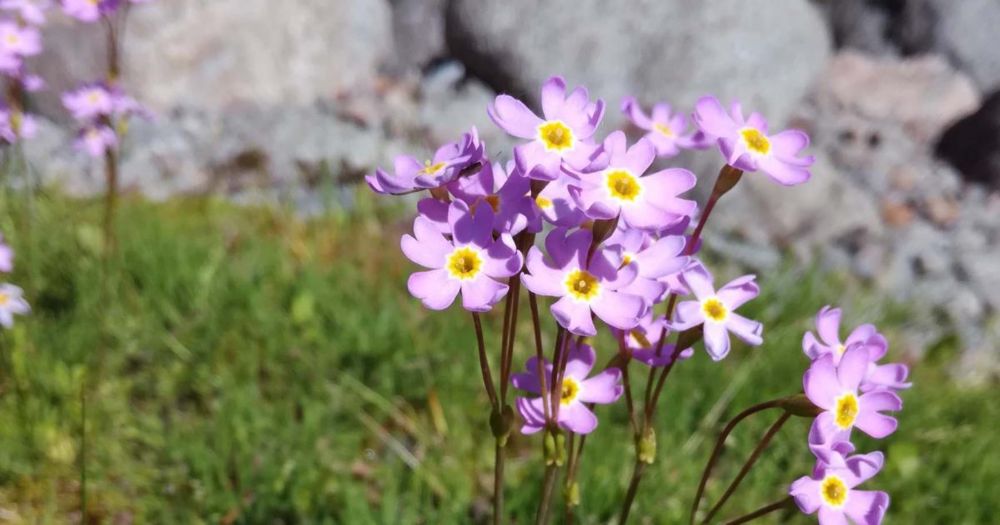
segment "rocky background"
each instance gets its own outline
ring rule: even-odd
[[[1000,70],[994,35],[1000,21],[1000,3],[995,0],[634,0],[613,4],[603,0],[300,0],[276,4],[271,0],[165,0],[135,9],[127,31],[125,78],[132,92],[156,112],[156,120],[133,124],[123,156],[123,188],[155,199],[214,191],[242,201],[290,200],[306,212],[320,207],[322,190],[357,183],[363,174],[403,151],[420,153],[476,124],[493,153],[501,154],[511,143],[489,123],[484,107],[499,90],[534,99],[543,79],[557,73],[605,98],[613,111],[623,95],[635,95],[646,104],[662,100],[686,109],[703,93],[740,100],[771,118],[809,131],[818,160],[812,183],[780,193],[750,177],[741,191],[748,197],[727,203],[713,225],[712,247],[754,269],[774,269],[788,250],[804,262],[854,274],[893,299],[913,307],[918,315],[901,344],[915,356],[945,338],[956,336],[964,350],[954,370],[963,381],[996,378],[1000,364]],[[38,137],[27,145],[28,158],[43,181],[80,196],[103,191],[99,170],[67,146],[72,139],[56,93],[101,72],[104,53],[100,26],[86,27],[53,17],[45,36],[48,49],[34,64],[51,88],[34,100],[35,110],[46,117]],[[715,157],[677,160],[707,173],[717,169]],[[622,116],[610,110],[606,128],[622,124]]]

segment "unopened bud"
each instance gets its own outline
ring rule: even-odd
[[[822,413],[822,409],[813,404],[804,394],[797,394],[785,398],[781,400],[780,405],[784,410],[790,414],[801,417],[813,418]]]
[[[501,446],[505,446],[511,432],[514,419],[514,415],[513,411],[509,405],[505,405],[499,410],[495,409],[491,412],[490,419],[490,425],[493,436],[498,440]]]
[[[647,464],[653,464],[656,458],[657,448],[656,436],[655,431],[651,428],[647,428],[637,443],[637,456],[640,461]]]
[[[742,170],[733,167],[727,164],[721,169],[717,180],[713,188],[711,198],[718,199],[733,188],[740,180],[743,174]]]
[[[578,481],[573,480],[568,482],[565,487],[565,499],[567,507],[577,507],[580,503],[580,493]]]

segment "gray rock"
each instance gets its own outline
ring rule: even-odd
[[[876,54],[898,54],[907,55],[921,53],[930,50],[934,43],[936,12],[929,0],[886,1],[882,0],[839,0],[828,3],[828,12],[833,31],[835,42],[838,48],[850,48]]]
[[[617,107],[622,96],[636,95],[645,103],[666,99],[680,108],[689,108],[702,94],[714,94],[725,100],[739,98],[747,107],[759,110],[775,122],[784,121],[821,69],[830,49],[828,31],[818,11],[806,0],[713,0],[697,2],[674,0],[637,0],[620,7],[600,0],[554,0],[540,3],[533,0],[453,0],[449,5],[446,28],[449,48],[477,76],[497,90],[537,99],[541,83],[549,76],[562,73],[570,84],[582,84],[609,102],[609,114],[618,119]]]
[[[444,25],[445,0],[391,0],[394,43],[394,52],[389,65],[391,72],[402,74],[418,72],[433,60],[447,54]]]
[[[938,18],[936,33],[938,48],[950,56],[961,68],[969,73],[983,91],[992,91],[1000,87],[1000,54],[996,53],[996,36],[995,29],[1000,23],[1000,4],[994,0],[930,0],[935,9]]]
[[[125,38],[124,73],[125,83],[144,102],[161,112],[177,106],[218,110],[240,103],[304,105],[345,92],[372,89],[380,66],[388,60],[393,44],[391,12],[386,0],[299,0],[278,5],[269,0],[173,0],[137,6],[131,11]],[[37,68],[48,80],[54,94],[81,82],[104,78],[106,71],[102,25],[72,23],[55,15],[45,34],[47,50],[37,59]],[[40,109],[48,115],[60,115],[58,102],[49,98]]]

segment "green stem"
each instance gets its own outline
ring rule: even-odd
[[[792,415],[792,414],[786,411],[771,425],[737,475],[718,502],[712,507],[701,523],[705,524],[709,523],[736,490],[740,484],[767,447],[773,438],[780,430]]]
[[[505,454],[505,447],[502,442],[500,437],[496,437],[495,446],[494,484],[493,511],[493,524],[496,525],[503,523],[504,509],[504,492],[503,488],[504,480]]]
[[[728,436],[739,423],[748,417],[762,411],[773,408],[780,407],[782,400],[773,400],[752,406],[737,414],[733,419],[729,421],[720,434],[699,483],[694,500],[692,504],[689,523],[694,524],[697,510],[711,472],[720,456],[725,442]]]
[[[498,400],[497,395],[493,381],[488,358],[486,352],[483,331],[480,316],[478,312],[472,312],[472,316],[477,340],[478,352],[483,383],[493,409],[498,411]]]
[[[618,524],[623,525],[627,522],[633,502],[637,493],[638,487],[647,464],[637,458],[634,466],[632,475],[619,517]]]
[[[543,481],[541,499],[536,515],[535,525],[543,525],[548,523],[551,500],[552,495],[558,470],[558,465],[550,465],[546,467]]]

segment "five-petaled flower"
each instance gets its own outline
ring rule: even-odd
[[[431,189],[443,186],[453,181],[466,170],[474,168],[477,162],[484,162],[485,147],[479,138],[477,129],[474,127],[456,142],[446,144],[437,149],[432,158],[421,162],[415,157],[408,155],[397,156],[394,161],[394,173],[391,174],[381,169],[376,169],[375,174],[365,176],[366,183],[375,191],[382,194],[403,194],[422,189]]]
[[[23,315],[29,312],[30,308],[27,302],[23,297],[23,292],[21,288],[12,284],[4,283],[0,283],[0,326],[7,328],[12,328],[14,320],[14,315]]]
[[[675,330],[681,331],[703,324],[704,343],[706,349],[713,360],[721,360],[728,354],[730,347],[729,331],[748,344],[756,346],[762,343],[763,324],[737,314],[735,310],[759,294],[759,288],[753,275],[748,275],[737,278],[716,291],[713,285],[712,274],[701,264],[685,269],[680,278],[682,282],[695,296],[696,300],[681,302],[677,305],[672,325]]]
[[[634,97],[626,97],[622,103],[622,111],[636,127],[648,132],[643,137],[654,145],[658,157],[672,157],[678,154],[682,149],[693,148],[701,149],[710,146],[703,132],[687,133],[687,119],[683,113],[674,113],[668,103],[658,103],[653,106],[650,114],[646,114]]]

